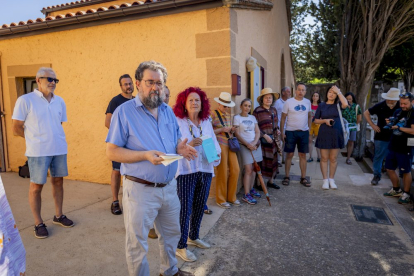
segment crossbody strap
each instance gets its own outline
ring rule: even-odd
[[[216,113],[220,121],[224,128],[225,127],[227,126],[225,125],[221,116],[218,110],[215,110]],[[228,133],[226,132],[224,132],[227,138],[230,139],[230,137]]]
[[[342,113],[340,109],[339,102],[337,105],[338,111],[340,118],[342,129],[343,131],[344,136],[345,134],[345,127],[343,122]]]

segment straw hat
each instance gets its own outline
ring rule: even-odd
[[[230,107],[234,107],[235,105],[235,104],[231,99],[231,94],[227,92],[221,92],[219,97],[215,97],[214,100],[220,104],[224,106]]]
[[[270,88],[264,88],[261,92],[259,96],[257,98],[257,102],[260,102],[260,98],[265,95],[269,94],[273,94],[276,100],[279,99],[280,95],[280,93],[278,92],[272,92],[274,91]]]
[[[395,100],[395,101],[399,100],[400,90],[397,88],[390,88],[390,90],[386,93],[382,93],[381,95],[383,99],[390,100]]]

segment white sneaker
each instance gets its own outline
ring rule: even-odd
[[[224,209],[229,209],[231,207],[229,203],[227,202],[221,203],[221,204],[216,202],[216,204],[220,207]]]
[[[237,199],[233,202],[228,202],[231,204],[237,206],[241,205],[240,201]]]
[[[185,248],[181,249],[179,249],[177,248],[176,252],[176,256],[180,257],[182,259],[187,262],[193,262],[197,260],[197,257],[190,251]]]
[[[329,180],[327,179],[323,179],[323,182],[322,189],[327,190],[329,190]]]
[[[335,183],[334,179],[330,179],[329,177],[329,185],[331,189],[337,189],[337,187]]]
[[[189,238],[188,237],[187,244],[194,245],[200,248],[207,249],[211,247],[208,243],[200,239],[192,240]]]

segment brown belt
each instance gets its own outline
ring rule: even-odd
[[[155,183],[151,182],[135,177],[127,175],[125,175],[125,178],[134,182],[138,183],[143,184],[150,187],[157,187],[162,188],[168,185],[164,183]]]

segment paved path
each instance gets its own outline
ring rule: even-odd
[[[280,190],[271,190],[272,208],[263,198],[255,207],[246,204],[224,211],[210,201],[214,214],[203,218],[201,236],[212,244],[212,248],[207,250],[190,248],[199,259],[193,263],[178,262],[183,270],[191,271],[199,275],[414,275],[414,213],[408,211],[408,207],[397,204],[395,198],[384,198],[381,194],[389,189],[390,182],[385,178],[377,188],[369,185],[371,175],[364,174],[357,164],[351,166],[344,164],[345,158],[339,158],[339,166],[336,180],[339,190],[321,191],[321,176],[318,162],[308,164],[308,175],[312,177],[312,188],[305,188],[297,182],[291,181],[291,185]],[[77,225],[69,230],[50,223],[54,213],[50,184],[45,185],[42,212],[51,236],[43,241],[33,237],[33,221],[28,204],[28,180],[20,178],[14,173],[1,173],[9,201],[27,252],[27,275],[127,275],[125,260],[123,216],[113,216],[109,211],[110,201],[110,186],[69,180],[65,181],[65,196],[64,211]],[[356,221],[349,204],[373,206],[384,208],[394,225],[389,226]],[[157,241],[149,240],[149,261],[152,275],[158,275],[159,256]],[[298,161],[295,156],[292,172],[298,173]]]

